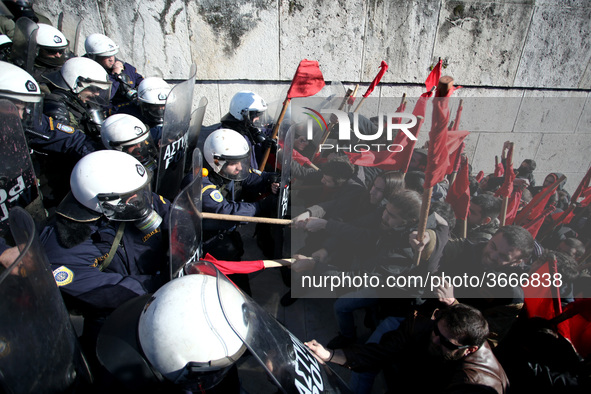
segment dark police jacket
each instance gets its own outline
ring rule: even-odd
[[[154,193],[154,210],[164,219],[160,227],[149,234],[145,234],[136,228],[132,222],[127,222],[121,242],[110,264],[102,271],[98,268],[107,257],[114,240],[120,222],[111,222],[103,218],[89,224],[68,221],[76,225],[89,225],[90,235],[77,245],[66,247],[62,236],[59,235],[58,225],[54,223],[46,227],[41,234],[41,240],[45,248],[57,284],[65,297],[66,301],[73,301],[75,306],[81,309],[82,313],[112,310],[131,298],[155,291],[164,284],[169,274],[167,253],[168,247],[168,217],[170,203]]]

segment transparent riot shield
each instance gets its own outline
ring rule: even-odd
[[[189,79],[176,85],[170,92],[166,101],[162,134],[160,145],[160,151],[156,185],[155,191],[161,195],[172,201],[180,191],[180,187],[184,173],[185,159],[188,147],[189,128],[191,123],[191,113],[196,71],[196,67],[194,63],[191,67]]]
[[[0,391],[8,393],[56,393],[67,392],[76,388],[83,390],[83,386],[90,383],[90,374],[78,345],[74,330],[42,247],[38,239],[34,223],[30,215],[20,207],[14,207],[10,213],[10,227],[18,248],[18,255],[12,263],[0,266],[0,328]]]
[[[13,43],[11,53],[11,58],[13,63],[27,71],[30,74],[32,74],[36,55],[36,36],[38,28],[37,24],[28,18],[24,17],[20,17],[16,22],[15,30],[13,38]]]
[[[44,213],[37,185],[36,177],[30,157],[18,110],[14,104],[7,100],[0,100],[0,236],[5,238],[9,237],[9,209],[15,206],[26,207],[35,218],[35,220],[43,220]]]
[[[201,186],[202,182],[201,169],[202,157],[199,149],[195,149],[193,153],[193,161],[194,165],[193,180],[190,184],[181,191],[174,201],[170,211],[170,256],[171,278],[172,279],[183,275],[182,269],[186,264],[199,259],[200,255],[202,238],[201,195]]]
[[[278,158],[282,159],[279,167],[281,170],[281,179],[279,193],[278,218],[284,218],[288,215],[290,187],[291,185],[291,166],[293,151],[293,146],[295,127],[291,127],[280,134],[278,142],[279,150]]]
[[[199,262],[195,271],[211,275],[214,271],[218,281],[217,285],[219,300],[225,317],[235,333],[242,339],[252,354],[265,369],[276,385],[285,393],[347,393],[352,392],[338,375],[327,366],[319,363],[303,343],[280,324],[251,298],[244,294],[210,263]],[[241,313],[236,313],[236,293],[240,293],[240,299],[244,299],[244,303],[241,308]]]
[[[185,164],[185,172],[192,167],[193,159],[192,153],[197,147],[199,137],[201,130],[204,117],[208,101],[206,97],[202,97],[199,102],[198,107],[193,111],[191,115],[191,119],[188,136],[188,147]]]

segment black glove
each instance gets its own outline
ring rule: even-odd
[[[270,149],[271,154],[272,153],[276,153],[277,149],[277,142],[275,139],[271,138],[266,138],[261,144],[264,150]]]

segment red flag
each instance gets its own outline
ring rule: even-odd
[[[560,300],[559,288],[554,286],[555,282],[552,280],[549,281],[550,286],[537,285],[533,282],[533,278],[538,277],[541,281],[543,277],[553,278],[552,274],[557,272],[557,262],[555,258],[553,260],[544,262],[529,278],[532,279],[526,286],[522,286],[524,294],[524,302],[528,318],[538,317],[550,320],[559,315],[562,311]]]
[[[579,198],[583,194],[589,189],[589,184],[591,180],[591,167],[590,167],[578,186],[574,194],[572,195],[571,200],[572,203],[576,203]]]
[[[437,86],[441,77],[441,71],[442,61],[441,58],[435,67],[434,67],[427,78],[425,82],[425,84],[427,91],[431,91],[433,88]]]
[[[404,113],[406,109],[406,100],[404,100],[397,109],[396,112],[397,113]],[[400,124],[401,122],[401,118],[397,117],[393,117],[392,122],[394,124]]]
[[[513,191],[513,192],[509,198],[508,198],[506,215],[505,220],[505,225],[509,225],[513,224],[514,219],[518,212],[521,203],[522,193],[522,189],[517,189]]]
[[[431,188],[443,179],[449,165],[449,153],[447,145],[447,136],[448,132],[447,127],[449,123],[449,110],[448,105],[449,99],[446,97],[436,97],[433,102],[433,111],[431,131],[429,133],[429,140],[427,164],[425,171],[424,189]]]
[[[573,302],[569,303],[564,310],[564,314],[574,314],[574,316],[569,318],[563,322],[559,323],[558,327],[563,331],[567,331],[567,335],[562,334],[569,339],[581,357],[588,357],[591,353],[591,299],[578,299]]]
[[[554,206],[550,206],[543,211],[540,215],[536,217],[532,220],[527,223],[522,225],[522,227],[529,231],[533,238],[536,238],[537,234],[543,223],[546,217],[550,214],[555,211],[556,207]]]
[[[450,154],[450,164],[447,169],[446,174],[447,175],[458,172],[461,164],[462,155],[463,149],[464,151],[465,146],[464,142],[462,142],[458,149],[457,149]],[[449,140],[448,143],[449,145]]]
[[[508,169],[504,175],[504,181],[500,188],[495,192],[495,197],[509,197],[513,192],[513,181],[515,180],[516,176],[513,169],[513,147],[508,149],[506,161]]]
[[[575,205],[569,205],[569,206],[565,211],[557,213],[551,214],[552,219],[554,223],[554,227],[556,227],[564,223],[570,223],[570,222],[575,215],[574,212]]]
[[[468,159],[464,156],[458,174],[447,195],[446,200],[452,207],[454,211],[456,219],[461,220],[466,220],[469,212],[470,200],[470,187],[468,165]]]
[[[545,193],[548,189],[553,191],[557,188],[559,184],[557,183],[553,186],[549,185],[533,197],[529,204],[525,206],[515,219],[514,224],[521,225],[538,217],[544,210],[553,192]]]
[[[366,98],[372,93],[374,89],[378,84],[386,71],[387,71],[388,67],[387,63],[386,62],[382,60],[380,67],[380,70],[372,82],[368,87],[363,97]]]
[[[478,183],[480,183],[480,182],[484,177],[484,173],[483,171],[479,171],[479,172],[475,178]]]
[[[394,138],[391,145],[400,145],[404,148],[399,152],[391,152],[384,150],[379,152],[371,151],[358,153],[354,152],[345,152],[352,164],[371,167],[377,167],[387,171],[393,171],[398,170],[406,173],[409,165],[412,154],[416,141],[409,138],[403,132],[399,132]],[[433,94],[429,92],[421,95],[414,108],[413,113],[417,118],[417,124],[412,128],[408,131],[417,138],[424,120],[427,100]]]
[[[225,275],[240,273],[251,273],[260,270],[264,269],[264,265],[263,260],[243,261],[225,261],[216,259],[208,253],[207,253],[203,260],[207,261],[213,264]]]
[[[300,63],[296,71],[287,94],[287,99],[290,99],[300,97],[309,97],[319,92],[325,85],[322,73],[320,69],[317,61],[304,59]]]

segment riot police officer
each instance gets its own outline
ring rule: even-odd
[[[251,167],[258,170],[258,161],[266,149],[276,147],[275,141],[266,135],[262,125],[261,118],[267,109],[267,104],[261,96],[251,91],[240,91],[233,96],[230,103],[229,112],[221,118],[221,127],[236,131],[242,135],[246,140],[251,151]]]
[[[136,68],[128,63],[122,61],[115,58],[115,56],[119,51],[119,47],[113,40],[106,36],[98,33],[95,33],[88,36],[85,41],[86,57],[94,60],[102,66],[107,72],[113,87],[111,93],[111,105],[110,109],[111,113],[116,113],[122,107],[130,104],[137,96],[137,88],[143,79],[143,76],[137,72]]]
[[[50,25],[39,23],[36,36],[37,50],[33,72],[34,79],[38,82],[45,93],[50,93],[49,89],[45,86],[45,82],[42,76],[58,70],[62,67],[66,60],[67,55],[68,41],[62,32]]]
[[[148,172],[135,158],[123,152],[104,150],[91,153],[77,163],[70,178],[72,190],[58,207],[55,221],[43,230],[40,238],[44,246],[56,281],[69,308],[79,311],[84,317],[84,344],[94,349],[97,332],[106,316],[114,309],[129,299],[157,290],[170,276],[167,263],[168,237],[166,233],[170,202],[151,192]]]
[[[131,155],[141,162],[144,167],[152,173],[156,171],[158,158],[158,151],[153,141],[152,135],[145,124],[139,119],[131,115],[125,114],[114,114],[107,118],[103,124],[101,130],[101,139],[106,149],[122,151]]]

